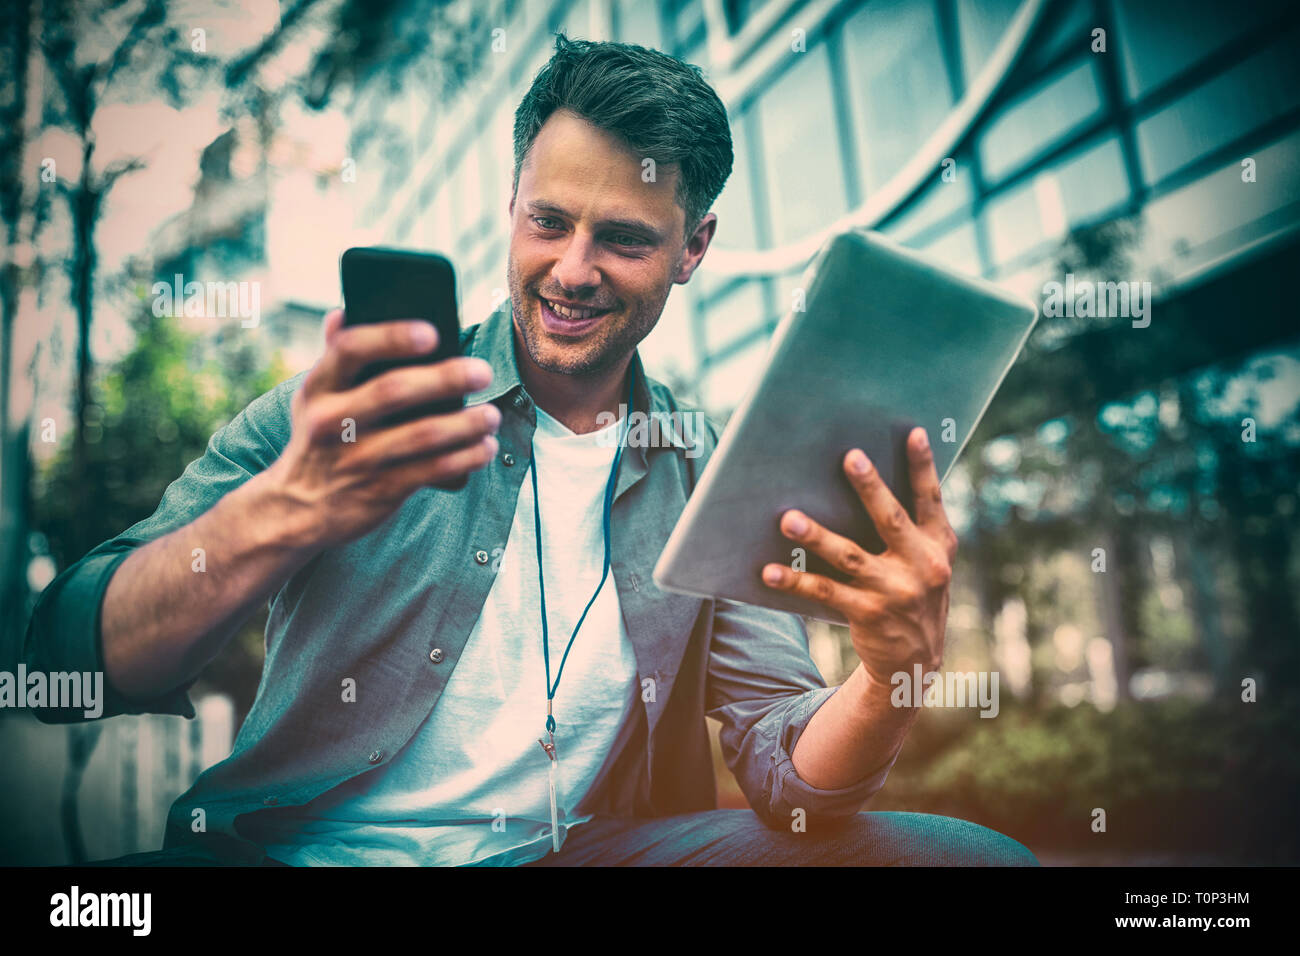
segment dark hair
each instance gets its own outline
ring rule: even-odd
[[[718,96],[703,78],[700,68],[664,53],[631,44],[572,40],[557,32],[554,55],[538,73],[516,111],[514,125],[514,172],[512,192],[517,190],[521,167],[542,125],[555,110],[566,109],[618,137],[659,165],[675,165],[680,170],[676,199],[686,212],[686,236],[690,235],[720,193],[733,167],[733,152],[726,110]]]

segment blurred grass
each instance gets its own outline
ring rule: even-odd
[[[980,718],[977,710],[926,710],[918,719],[886,784],[866,809],[939,813],[973,821],[1004,833],[1035,849],[1143,854],[1168,853],[1258,864],[1296,864],[1300,859],[1295,813],[1300,804],[1300,708],[1292,696],[1273,703],[1245,703],[1229,696],[1202,703],[1179,699],[1125,703],[1106,714],[1087,704],[1038,710],[1005,704],[995,719]],[[718,755],[719,795],[721,806],[747,806]],[[1095,808],[1105,810],[1106,832],[1092,831]]]

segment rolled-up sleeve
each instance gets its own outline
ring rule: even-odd
[[[899,754],[898,747],[883,764],[849,787],[833,790],[814,788],[800,777],[791,758],[799,737],[818,708],[837,691],[826,687],[808,652],[807,631],[800,616],[756,607],[718,601],[715,608],[708,677],[708,714],[722,723],[720,740],[725,760],[750,804],[766,825],[779,829],[789,828],[800,810],[809,825],[832,823],[855,814],[883,785]]]
[[[112,576],[133,550],[198,518],[229,492],[274,462],[286,442],[291,428],[290,400],[302,377],[301,373],[261,396],[212,436],[203,455],[188,465],[183,474],[168,486],[154,514],[97,547],[59,574],[42,593],[30,619],[24,641],[23,660],[28,672],[59,673],[102,673],[101,605]],[[117,715],[155,713],[194,717],[195,711],[188,693],[193,680],[151,699],[128,699],[104,680],[101,718]],[[36,708],[36,716],[45,723],[66,723],[86,720],[83,708]]]

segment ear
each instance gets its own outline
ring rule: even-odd
[[[716,231],[717,217],[711,212],[703,217],[686,243],[673,281],[677,284],[686,284],[700,263]]]

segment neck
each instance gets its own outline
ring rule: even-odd
[[[598,419],[603,411],[618,417],[627,398],[628,384],[626,378],[630,372],[631,354],[601,372],[583,375],[554,372],[540,367],[533,362],[516,328],[515,332],[517,365],[522,382],[539,407],[574,433],[583,434],[598,430],[603,425]]]

